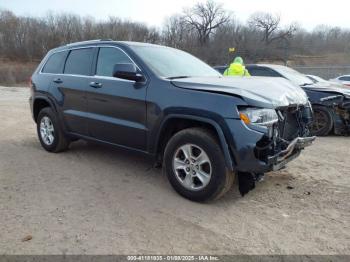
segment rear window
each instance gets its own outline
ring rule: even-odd
[[[93,49],[91,48],[83,48],[85,49],[80,49],[72,50],[69,55],[66,62],[64,72],[64,74],[85,75],[91,75],[91,68],[93,57]]]
[[[43,73],[57,73],[55,74],[61,73],[63,72],[63,68],[65,57],[66,59],[67,51],[64,51],[62,52],[55,53],[50,56],[42,70]]]

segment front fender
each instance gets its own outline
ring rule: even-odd
[[[220,124],[212,119],[200,116],[195,115],[173,114],[169,114],[163,118],[163,120],[160,125],[160,127],[157,133],[155,142],[154,146],[151,151],[153,151],[155,154],[157,149],[160,142],[160,138],[162,133],[165,129],[168,121],[172,119],[181,119],[192,120],[208,124],[212,126],[216,131],[219,139],[220,145],[223,151],[227,168],[231,171],[233,171],[233,164],[234,162],[232,157],[230,153],[229,147],[225,137],[223,129]]]

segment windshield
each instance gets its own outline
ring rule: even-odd
[[[188,77],[221,77],[220,73],[215,70],[205,63],[197,58],[183,51],[172,48],[167,47],[155,46],[131,46],[134,52],[143,59],[143,60],[158,76],[167,78]]]
[[[307,85],[312,85],[313,83],[313,81],[311,80],[306,76],[291,68],[283,66],[281,66],[274,69],[283,76],[285,77],[295,84],[300,86]]]

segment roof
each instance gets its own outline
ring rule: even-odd
[[[282,65],[272,64],[249,64],[245,66],[258,66],[256,67],[260,66],[267,67],[274,69],[282,69],[286,67],[287,66]]]
[[[160,48],[160,45],[158,45],[147,43],[138,42],[126,41],[115,41],[111,39],[94,39],[96,40],[92,40],[77,42],[71,43],[57,47],[52,50],[62,50],[74,47],[86,46],[91,45],[102,44],[100,45],[108,44],[112,45],[121,44],[127,46],[159,46]]]

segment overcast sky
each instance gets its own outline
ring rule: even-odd
[[[44,16],[48,11],[59,12],[68,12],[78,14],[84,16],[88,15],[100,19],[104,19],[110,16],[116,16],[133,20],[133,21],[144,22],[152,26],[161,26],[165,18],[175,13],[181,12],[184,7],[189,7],[197,2],[205,2],[200,0],[0,0],[0,9],[8,9],[19,15],[40,16]],[[239,20],[244,21],[253,13],[257,11],[264,11],[281,14],[283,24],[298,21],[303,27],[309,30],[320,24],[325,24],[347,28],[350,28],[350,4],[348,0],[332,0],[332,1],[308,0],[220,0],[218,2],[223,4],[225,8],[233,12]]]

